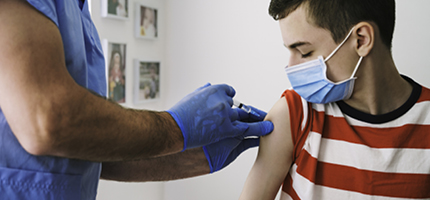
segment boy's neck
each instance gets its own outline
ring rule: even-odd
[[[344,101],[350,106],[360,111],[374,115],[385,114],[395,110],[404,104],[412,93],[413,86],[407,81],[401,77],[395,65],[390,52],[380,53],[381,54],[372,53],[364,58],[359,70],[355,84],[353,96],[348,100]]]

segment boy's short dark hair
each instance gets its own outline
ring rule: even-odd
[[[278,20],[288,16],[292,12],[302,5],[306,6],[308,18],[309,22],[319,27],[326,29],[330,31],[335,42],[340,43],[353,26],[360,22],[366,21],[376,23],[379,29],[382,41],[390,50],[392,45],[392,41],[395,23],[395,0],[271,0],[269,8],[269,14],[276,20]]]

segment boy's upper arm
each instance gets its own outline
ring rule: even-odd
[[[64,104],[66,98],[70,97],[72,92],[77,86],[69,74],[66,68],[61,35],[56,25],[49,19],[26,2],[17,0],[0,0],[0,34],[0,106],[8,122],[18,139],[24,147],[23,143],[33,143],[40,142],[32,138],[31,141],[26,141],[40,132],[39,128],[43,127],[46,112],[60,111],[61,109],[55,109],[51,106],[59,106],[56,108],[61,108]]]
[[[253,167],[249,175],[242,194],[243,199],[274,199],[290,168],[293,158],[293,143],[291,135],[288,104],[285,98],[283,97],[274,105],[267,115],[265,120],[273,121],[274,129],[272,133],[260,139],[260,146],[258,155]]]
[[[291,164],[293,155],[293,144],[291,132],[290,121],[290,114],[287,101],[286,101],[285,97],[281,97],[275,104],[272,108],[267,115],[265,120],[272,121],[274,125],[274,131],[270,134],[261,138],[260,143],[260,147],[258,156],[256,162],[260,162],[259,159],[260,159],[264,162],[266,159],[280,164],[272,167],[276,169],[282,170],[291,167],[283,164]],[[284,178],[282,176],[282,181]]]

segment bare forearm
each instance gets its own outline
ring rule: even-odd
[[[139,110],[126,109],[114,103],[105,100],[88,93],[78,104],[80,108],[66,107],[70,109],[63,108],[65,116],[60,119],[53,119],[52,123],[56,123],[59,128],[51,134],[58,136],[53,137],[51,147],[48,153],[50,155],[81,159],[95,161],[117,161],[143,159],[156,156],[166,155],[179,152],[183,147],[183,138],[180,130],[173,118],[167,112],[159,112]],[[63,122],[63,124],[57,124]]]
[[[107,162],[103,163],[101,176],[103,179],[110,180],[132,182],[157,181],[164,181],[180,179],[192,177],[207,174],[210,172],[209,166],[202,148],[195,148],[197,149],[192,149],[179,153],[171,155],[143,160],[120,162]]]

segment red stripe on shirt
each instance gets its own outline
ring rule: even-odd
[[[288,103],[289,111],[290,116],[294,116],[295,117],[290,117],[290,119],[292,135],[293,142],[296,143],[300,134],[302,133],[301,128],[301,123],[303,119],[303,110],[300,96],[294,91],[292,90],[286,90],[282,95],[282,97],[285,97]]]
[[[301,200],[295,191],[293,187],[293,181],[291,175],[288,173],[287,177],[285,178],[283,188],[282,186],[282,191],[283,191],[289,195],[293,200]]]
[[[420,97],[417,102],[417,103],[425,101],[430,101],[430,89],[422,87],[422,89]]]
[[[294,147],[293,154],[295,158],[296,158],[301,150],[310,131],[310,121],[308,120],[306,124],[304,129],[302,131],[302,127],[301,127],[304,116],[303,110],[303,106],[301,102],[301,98],[295,91],[291,90],[286,90],[282,95],[284,98],[284,95],[288,103],[290,116],[296,116],[294,117],[290,117],[290,123],[291,131]],[[311,107],[308,103],[308,118],[311,118]]]

